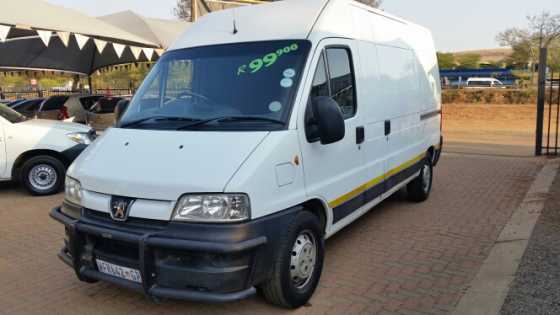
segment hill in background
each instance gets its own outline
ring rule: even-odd
[[[471,50],[467,51],[453,52],[454,56],[462,56],[471,54],[475,54],[480,55],[482,63],[495,63],[500,62],[508,58],[512,54],[513,50],[510,48],[494,48],[496,49],[491,49]]]

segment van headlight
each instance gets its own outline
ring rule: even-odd
[[[250,204],[249,197],[244,194],[202,194],[200,195],[185,195],[181,197],[177,203],[172,216],[172,220],[177,221],[202,222],[214,222],[223,223],[244,221],[250,219]]]
[[[82,190],[80,182],[72,178],[67,176],[65,180],[65,200],[66,200],[71,203],[77,205],[81,205],[82,201]]]
[[[69,139],[79,144],[89,145],[93,142],[94,138],[91,133],[77,132],[68,134],[67,135]]]

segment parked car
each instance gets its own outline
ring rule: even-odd
[[[0,105],[0,181],[7,181],[12,180],[19,181],[32,195],[47,195],[57,193],[63,186],[66,169],[73,161],[95,138],[95,133],[91,128],[77,124],[34,119],[29,119],[4,105]]]
[[[545,85],[547,87],[557,88],[560,87],[560,79],[547,79]]]
[[[0,99],[0,104],[4,104],[4,105],[8,104],[12,102],[11,100],[4,99]]]
[[[114,125],[116,121],[115,120],[115,109],[119,101],[126,99],[130,100],[130,97],[123,97],[107,96],[101,98],[91,107],[87,116],[87,124],[94,128],[94,129],[98,131],[102,131]]]
[[[44,100],[43,98],[36,98],[38,99],[23,100],[17,101],[12,104],[8,104],[9,107],[21,114],[27,117],[32,118],[34,117]]]
[[[466,88],[505,88],[505,86],[502,82],[497,79],[493,78],[469,78],[466,83]]]
[[[234,301],[254,295],[258,286],[269,302],[292,309],[307,304],[319,282],[325,257],[324,241],[354,221],[400,189],[406,188],[411,201],[422,202],[430,196],[433,174],[441,149],[441,90],[435,47],[429,30],[356,2],[341,0],[286,0],[262,5],[236,8],[235,17],[244,23],[237,29],[229,12],[206,15],[202,24],[194,23],[159,60],[128,105],[120,101],[116,108],[117,125],[92,144],[68,169],[64,203],[50,212],[52,217],[65,225],[66,241],[59,255],[84,282],[105,281],[143,292],[148,296],[214,302]]]
[[[16,105],[24,101],[26,101],[26,99],[18,99],[16,100],[9,101],[7,102],[3,102],[3,104],[4,104],[11,108],[12,107],[15,105]]]
[[[44,100],[39,109],[35,114],[35,118],[55,120],[62,120],[85,124],[87,121],[87,115],[89,110],[102,95],[73,95],[69,96],[61,95],[53,96]]]

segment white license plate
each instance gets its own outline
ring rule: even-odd
[[[142,283],[142,280],[140,272],[138,270],[117,265],[98,259],[96,259],[97,266],[99,271],[106,274],[138,283]]]

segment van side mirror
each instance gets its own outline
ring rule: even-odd
[[[128,107],[128,106],[130,102],[129,100],[123,99],[124,100],[120,100],[115,107],[114,114],[115,112],[115,119],[117,123],[119,122],[122,116]]]
[[[310,130],[316,130],[316,134],[322,145],[332,144],[341,140],[345,137],[345,124],[343,116],[339,106],[331,97],[322,96],[312,99],[311,105],[313,117],[308,123],[314,128],[307,128]]]

